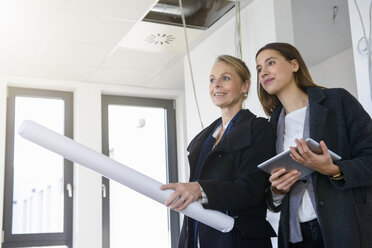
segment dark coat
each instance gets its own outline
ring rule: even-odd
[[[333,163],[339,166],[344,176],[343,180],[333,180],[329,177],[316,172],[312,174],[318,218],[326,248],[372,248],[372,230],[371,226],[372,220],[372,122],[371,118],[361,105],[350,93],[343,89],[324,89],[316,87],[309,87],[307,91],[309,102],[310,137],[319,142],[323,140],[329,149],[341,156],[341,160]],[[288,247],[289,233],[289,193],[278,208],[274,208],[277,211],[281,210],[278,239],[279,248]],[[274,126],[275,131],[282,105],[275,109],[270,121]],[[273,206],[270,201],[271,209]]]
[[[243,240],[246,244],[251,239],[252,247],[268,247],[259,244],[262,237],[269,242],[269,247],[271,247],[270,237],[276,236],[275,232],[266,220],[266,208],[264,194],[265,189],[268,185],[268,175],[257,168],[258,164],[275,155],[275,137],[267,120],[263,118],[258,118],[248,110],[243,111],[230,130],[209,154],[201,170],[199,180],[197,180],[207,195],[208,203],[203,208],[218,210],[235,218],[235,224],[233,230],[228,233],[223,233],[199,222],[199,236],[201,248],[220,248],[247,247],[238,244]],[[221,118],[220,118],[202,131],[193,139],[188,147],[189,155],[190,175],[193,175],[202,145],[215,126]],[[179,248],[190,248],[192,243],[193,219],[185,216],[179,242]]]

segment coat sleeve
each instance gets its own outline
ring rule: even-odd
[[[228,166],[233,166],[235,171],[235,181],[217,180],[202,180],[198,181],[208,197],[208,204],[204,205],[205,208],[214,209],[222,211],[237,211],[256,206],[264,199],[265,190],[268,186],[269,182],[268,180],[269,174],[268,174],[257,168],[257,165],[275,155],[275,137],[272,129],[266,119],[258,118],[253,121],[251,128],[251,144],[243,149],[236,151],[234,164]],[[241,138],[245,138],[243,132]]]
[[[339,161],[333,162],[340,167],[340,169],[344,175],[344,180],[338,180],[338,181],[330,179],[331,183],[340,190],[358,187],[372,187],[372,121],[370,116],[363,108],[361,104],[349,93],[345,90],[341,90],[341,104],[343,111],[344,124],[346,127],[348,144],[345,145],[350,154],[350,158],[346,158]]]

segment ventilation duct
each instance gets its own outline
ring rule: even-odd
[[[203,29],[207,29],[223,16],[231,9],[236,5],[233,2],[224,0],[183,0],[182,3],[187,26],[187,27],[192,28]],[[153,22],[165,24],[178,26],[182,26],[181,11],[179,4],[179,0],[160,0],[150,11],[145,17],[143,21]]]
[[[176,1],[168,0],[167,1],[163,0],[165,1],[160,1],[150,10],[153,12],[158,12],[156,13],[172,16],[176,16],[180,17],[181,15],[181,10],[179,6],[179,1],[177,0]],[[184,0],[182,3],[185,17],[188,17],[193,15],[197,12],[203,8],[203,4],[207,3],[205,1],[195,0],[190,0],[186,1]]]

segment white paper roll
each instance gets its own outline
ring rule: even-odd
[[[24,120],[19,128],[18,133],[26,139],[58,154],[67,159],[89,168],[106,177],[116,181],[164,205],[166,199],[172,194],[173,190],[160,190],[161,183],[126,166],[73,140],[67,137],[57,133],[41,125],[29,120]],[[204,209],[200,203],[196,201],[180,212],[222,232],[228,232],[233,228],[234,222],[233,218],[218,211]]]

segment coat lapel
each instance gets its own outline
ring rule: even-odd
[[[215,148],[213,152],[223,151],[226,152],[232,152],[238,150],[251,144],[251,127],[252,119],[256,117],[248,110],[244,110],[244,111],[234,124],[228,135],[224,136],[223,138]]]
[[[188,157],[189,161],[190,171],[190,181],[191,179],[191,175],[193,175],[195,171],[195,167],[197,163],[201,148],[204,142],[217,124],[220,120],[222,118],[220,118],[216,120],[210,125],[199,133],[190,143],[187,149],[189,153]]]
[[[317,87],[312,87],[307,89],[307,93],[309,98],[309,103],[310,111],[309,115],[310,127],[310,137],[319,142],[321,140],[324,138],[324,131],[326,126],[326,122],[328,113],[328,109],[320,104],[326,98],[322,89]]]
[[[326,125],[327,116],[329,109],[320,104],[325,98],[324,91],[320,88],[316,87],[312,87],[307,89],[307,93],[309,98],[310,114],[309,112],[310,136],[311,138],[319,142],[324,139],[324,132]],[[314,191],[317,192],[317,182],[319,173],[312,173],[312,179],[313,183]]]
[[[244,110],[244,111],[241,115],[236,121],[230,131],[218,144],[212,151],[208,157],[212,154],[219,152],[230,152],[238,150],[251,144],[251,123],[253,118],[256,116],[248,110]],[[193,139],[188,147],[189,154],[188,159],[189,157],[190,175],[192,175],[195,171],[195,169],[202,145],[208,136],[213,130],[221,118],[220,118],[215,121],[209,126],[200,133]],[[209,158],[205,162],[206,164]],[[202,170],[204,166],[200,169]]]

